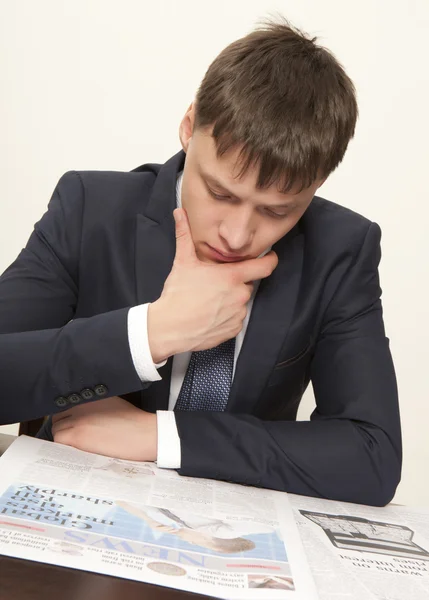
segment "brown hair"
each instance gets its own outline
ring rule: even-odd
[[[259,28],[225,48],[209,67],[197,93],[195,105],[196,112],[195,127],[213,127],[212,134],[215,140],[218,157],[233,149],[239,148],[240,178],[250,166],[259,166],[257,188],[265,188],[277,182],[280,192],[288,193],[296,183],[303,189],[311,185],[316,179],[328,176],[339,164],[354,133],[358,112],[354,85],[342,67],[330,51],[316,44],[315,40],[283,20],[278,23],[266,21]]]

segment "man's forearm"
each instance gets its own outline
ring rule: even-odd
[[[4,400],[0,406],[0,423],[11,423],[39,418],[87,401],[86,394],[92,394],[90,401],[128,393],[143,389],[144,385],[137,375],[130,355],[126,324],[128,309],[120,309],[85,319],[77,319],[58,329],[0,334],[0,378]]]
[[[224,413],[203,413],[179,412],[176,417],[181,443],[181,475],[205,477],[264,487],[299,494],[373,505],[386,505],[392,498],[400,478],[401,463],[400,454],[400,440],[391,441],[384,431],[375,427],[368,428],[351,421],[338,419],[316,420],[310,422],[262,421],[253,416]]]

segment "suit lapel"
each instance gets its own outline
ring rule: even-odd
[[[185,157],[185,152],[179,152],[161,167],[158,174],[144,214],[137,214],[136,227],[135,265],[136,293],[138,305],[155,301],[161,294],[166,279],[171,270],[175,253],[175,225],[172,213],[176,206],[176,189],[177,175],[183,168]],[[168,406],[172,361],[172,356],[164,366],[158,370],[162,380],[152,383],[149,388],[143,391],[144,408],[151,412],[158,410],[166,410]]]
[[[137,214],[136,227],[135,269],[136,283],[136,292],[138,303],[141,304],[154,301],[160,296],[165,281],[172,267],[175,253],[175,228],[173,212],[177,205],[176,194],[177,175],[183,168],[185,156],[185,152],[180,152],[163,165],[158,174],[149,200],[143,214]]]
[[[273,246],[279,257],[279,263],[271,276],[261,281],[256,295],[244,340],[237,362],[233,383],[231,389],[227,410],[234,413],[251,412],[263,391],[291,325],[299,289],[302,269],[304,237],[297,224],[288,234]]]

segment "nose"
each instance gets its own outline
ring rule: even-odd
[[[238,253],[246,250],[251,243],[252,237],[251,215],[244,212],[236,211],[235,213],[227,216],[222,222],[219,228],[219,234],[226,247],[225,250]]]

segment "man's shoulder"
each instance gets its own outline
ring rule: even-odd
[[[96,201],[102,195],[105,202],[112,202],[116,203],[125,199],[129,201],[135,199],[141,202],[145,198],[149,196],[151,192],[161,166],[157,164],[147,164],[142,167],[131,171],[84,170],[74,171],[75,175],[80,179],[85,195],[85,200]]]
[[[50,206],[54,209],[61,205],[61,210],[64,216],[84,215],[84,222],[86,226],[91,226],[103,224],[108,227],[111,220],[126,219],[139,212],[144,212],[145,206],[151,195],[161,165],[149,164],[132,171],[94,170],[71,170],[64,173],[58,181]]]
[[[324,248],[329,249],[340,248],[362,243],[372,223],[372,221],[364,216],[346,207],[318,196],[315,196],[310,206],[302,218],[300,224],[301,228],[309,243],[318,249]]]
[[[313,222],[328,226],[340,222],[345,226],[361,228],[367,229],[371,223],[371,222],[368,218],[357,212],[340,204],[328,200],[319,196],[314,196],[313,200],[306,214],[306,217]]]
[[[67,172],[69,173],[76,173],[86,184],[93,185],[103,185],[107,183],[115,183],[118,185],[127,185],[131,182],[139,182],[153,180],[156,178],[163,164],[153,163],[146,163],[134,169],[125,171],[121,170],[77,170]]]

